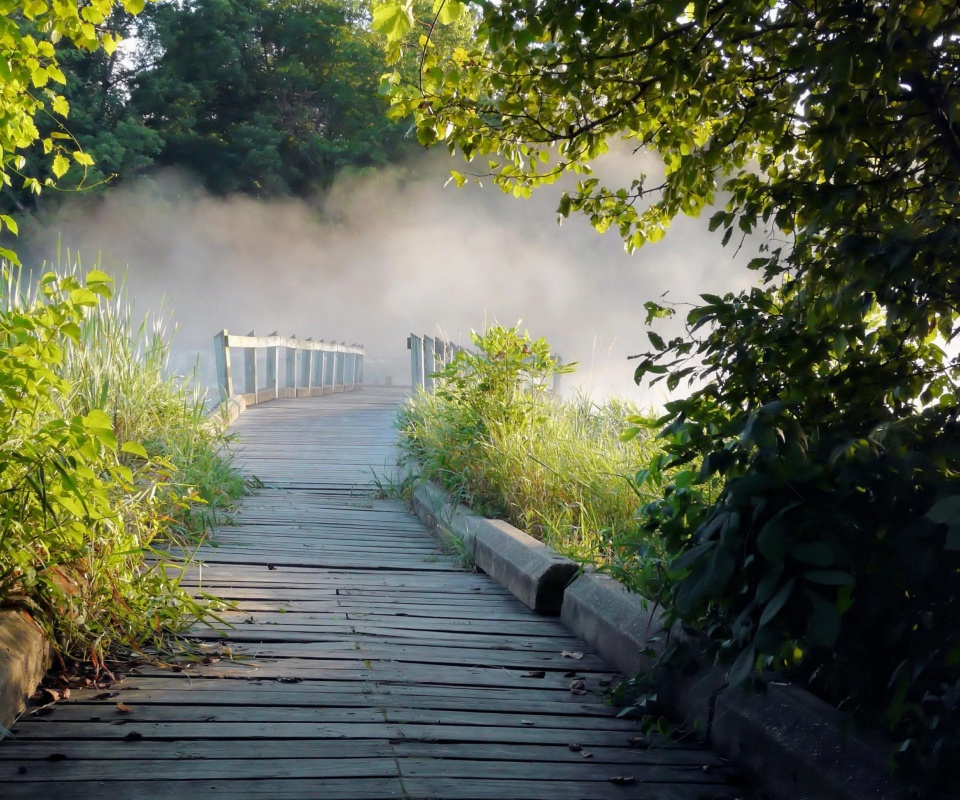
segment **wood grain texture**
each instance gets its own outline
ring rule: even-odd
[[[404,390],[366,389],[355,393],[276,401],[253,407],[235,422],[238,462],[263,484],[235,513],[236,526],[219,529],[184,584],[230,602],[222,623],[191,630],[209,664],[140,665],[109,690],[76,690],[68,702],[20,718],[15,739],[0,745],[0,797],[52,800],[115,797],[126,800],[217,798],[272,800],[423,798],[533,800],[658,798],[665,800],[736,798],[727,765],[706,749],[670,740],[651,742],[605,702],[605,694],[619,676],[556,620],[537,616],[484,575],[471,572],[439,548],[398,499],[379,499],[378,489],[397,480],[393,417]]]

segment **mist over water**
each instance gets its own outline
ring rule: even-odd
[[[54,261],[59,236],[63,252],[79,253],[85,268],[92,268],[99,257],[103,270],[122,277],[139,312],[157,309],[164,297],[179,329],[174,339],[176,367],[186,371],[198,356],[205,375],[212,376],[212,339],[217,331],[271,333],[365,344],[368,382],[410,383],[407,333],[438,334],[468,345],[470,331],[495,321],[511,326],[521,319],[533,336],[544,336],[565,361],[580,361],[578,372],[564,379],[565,391],[577,386],[597,397],[617,393],[642,405],[658,404],[664,395],[635,387],[627,355],[647,350],[643,303],[665,294],[675,302],[693,301],[703,292],[722,293],[757,281],[744,265],[754,253],[720,246],[719,236],[707,232],[708,213],[697,220],[677,219],[664,240],[627,256],[615,231],[600,236],[581,216],[556,224],[557,187],[544,187],[527,200],[514,199],[493,186],[444,187],[450,168],[463,168],[445,155],[430,154],[404,167],[341,180],[317,202],[210,198],[183,176],[168,173],[148,184],[120,187],[91,202],[70,204],[41,230],[25,232],[19,248],[25,264]],[[640,171],[642,156],[614,155],[597,165],[602,180],[627,184]],[[680,329],[673,323],[659,330],[665,335]]]

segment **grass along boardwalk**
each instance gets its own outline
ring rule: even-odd
[[[737,797],[724,764],[707,750],[676,742],[651,743],[602,700],[616,674],[556,620],[535,615],[485,575],[472,573],[444,554],[400,500],[377,498],[375,473],[389,477],[395,456],[392,417],[404,391],[374,388],[347,394],[277,401],[253,407],[235,422],[241,463],[265,485],[245,500],[232,527],[221,528],[204,552],[200,587],[237,605],[225,614],[233,629],[195,631],[210,648],[210,663],[171,670],[142,665],[108,690],[82,690],[42,714],[25,714],[14,729],[17,739],[0,745],[0,795],[4,798],[85,799],[208,798],[427,798],[519,800],[607,799],[714,800]]]

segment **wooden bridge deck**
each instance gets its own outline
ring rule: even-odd
[[[223,527],[203,554],[202,588],[237,604],[224,615],[236,628],[223,632],[197,631],[210,647],[210,662],[173,671],[141,666],[109,690],[79,690],[46,715],[24,715],[15,728],[17,739],[0,746],[0,798],[84,799],[199,798],[491,798],[498,800],[643,798],[663,800],[718,800],[735,797],[725,765],[709,752],[677,743],[650,747],[632,722],[620,719],[603,701],[603,691],[615,678],[608,665],[554,620],[534,615],[486,576],[466,571],[444,554],[400,501],[376,499],[373,471],[393,461],[392,416],[403,395],[399,390],[369,389],[322,398],[278,401],[252,408],[237,421],[241,463],[266,485],[243,502],[234,527]]]

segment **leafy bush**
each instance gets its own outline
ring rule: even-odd
[[[189,514],[199,499],[192,488],[179,483],[190,462],[225,461],[220,434],[201,427],[202,401],[187,402],[187,388],[158,371],[160,362],[143,354],[117,308],[103,305],[101,299],[111,297],[111,278],[95,270],[82,281],[72,274],[44,274],[35,292],[23,292],[9,273],[0,324],[0,600],[26,605],[36,612],[62,655],[89,660],[97,667],[108,653],[123,648],[139,650],[151,636],[158,646],[166,635],[206,612],[178,584],[199,525]],[[118,356],[111,371],[96,371],[108,350]],[[240,485],[231,473],[221,489],[235,495]],[[134,385],[155,387],[157,394],[130,393]],[[129,379],[125,384],[111,380],[123,371]],[[193,456],[184,459],[189,441]]]
[[[505,519],[571,557],[608,566],[636,588],[651,580],[657,565],[656,539],[641,535],[634,515],[645,498],[631,482],[636,469],[650,458],[650,437],[642,436],[621,440],[628,416],[644,422],[633,409],[615,400],[601,407],[582,397],[564,403],[549,393],[553,375],[573,367],[560,365],[551,355],[546,342],[497,326],[473,337],[477,353],[460,353],[451,364],[436,374],[436,395],[420,393],[400,413],[401,446],[420,463],[422,474],[439,483],[480,513]]]
[[[908,343],[875,312],[869,330],[844,336],[849,322],[825,308],[815,329],[798,329],[785,308],[799,302],[813,319],[808,285],[787,282],[777,299],[782,314],[759,318],[755,308],[774,309],[765,294],[706,298],[687,320],[691,328],[709,326],[693,352],[712,381],[670,404],[662,421],[665,452],[644,479],[651,479],[664,464],[682,470],[661,486],[661,497],[644,508],[647,527],[661,535],[673,558],[661,600],[686,624],[701,629],[718,643],[720,655],[731,662],[731,683],[747,683],[754,668],[780,670],[865,723],[887,731],[899,744],[895,759],[905,783],[924,788],[955,775],[960,759],[960,436],[956,415],[956,393],[935,328],[921,344]],[[646,355],[639,371],[667,379],[684,377],[687,367],[667,348]],[[884,368],[904,381],[923,364],[926,371],[911,390],[877,390],[890,382],[869,364],[880,354]],[[703,481],[724,483],[716,503],[702,492]],[[829,370],[816,367],[818,350],[835,353]],[[763,364],[751,356],[759,349],[765,354]],[[897,363],[912,353],[914,364]]]

